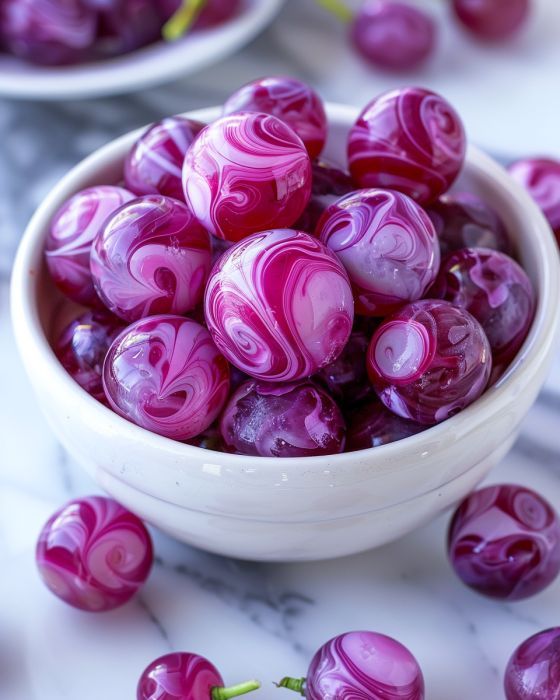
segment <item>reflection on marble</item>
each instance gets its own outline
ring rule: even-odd
[[[33,552],[37,534],[50,513],[71,497],[98,490],[57,443],[36,405],[16,353],[8,314],[8,276],[18,239],[31,212],[54,182],[77,161],[113,136],[168,114],[219,102],[235,86],[259,74],[293,72],[305,79],[316,77],[280,51],[278,29],[272,29],[237,58],[228,60],[228,72],[217,66],[184,83],[125,98],[56,105],[0,102],[0,132],[11,134],[3,143],[0,165],[0,601],[0,698],[14,700],[132,700],[138,676],[150,660],[171,650],[192,650],[211,658],[229,684],[257,675],[264,685],[256,697],[266,700],[285,697],[271,683],[285,675],[303,675],[314,651],[331,636],[352,628],[370,628],[396,637],[414,652],[425,672],[428,700],[450,700],[449,688],[453,688],[453,700],[502,700],[501,677],[511,651],[526,637],[559,621],[553,614],[560,604],[560,581],[534,599],[515,604],[500,604],[480,597],[459,584],[446,560],[444,541],[447,516],[392,545],[344,560],[304,565],[260,565],[219,558],[188,548],[154,532],[157,562],[142,594],[119,610],[95,617],[66,607],[43,587],[35,570]],[[510,454],[488,480],[518,482],[541,491],[560,510],[560,446],[557,435],[560,418],[560,354],[546,387],[525,422],[522,436]]]

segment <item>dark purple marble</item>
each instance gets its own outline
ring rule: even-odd
[[[451,522],[448,535],[448,552],[451,563],[460,579],[468,586],[489,597],[512,601],[524,599],[539,593],[553,582],[560,572],[560,521],[557,514],[549,503],[537,493],[524,487],[515,485],[498,485],[484,488],[473,493],[465,499],[456,511]]]
[[[324,386],[337,402],[342,406],[355,404],[373,393],[373,388],[367,376],[366,363],[366,358],[370,335],[361,330],[354,330],[342,352],[336,360],[323,368],[315,375],[314,379]]]
[[[369,400],[347,416],[348,431],[345,450],[348,452],[377,447],[406,438],[419,433],[427,428],[413,421],[404,419],[388,410],[378,399],[374,398]]]

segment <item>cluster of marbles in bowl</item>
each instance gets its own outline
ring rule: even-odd
[[[514,257],[514,247],[499,213],[474,194],[450,191],[463,166],[467,140],[460,116],[442,96],[417,87],[404,87],[373,98],[347,133],[347,162],[334,163],[321,158],[329,127],[321,97],[301,80],[280,76],[260,79],[239,89],[225,102],[222,115],[208,126],[184,117],[171,117],[153,125],[135,141],[124,163],[122,185],[98,185],[75,194],[54,216],[44,252],[54,283],[64,295],[88,308],[54,341],[61,362],[84,389],[128,421],[160,435],[195,446],[258,457],[299,458],[377,447],[417,434],[473,404],[518,356],[531,327],[537,299],[530,279]],[[82,329],[84,319],[95,331]]]

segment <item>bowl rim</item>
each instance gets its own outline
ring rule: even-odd
[[[186,40],[167,44],[162,40],[117,57],[65,66],[38,66],[9,55],[3,56],[4,67],[0,64],[0,95],[21,100],[56,100],[92,98],[120,94],[126,94],[174,81],[213,65],[247,44],[269,25],[280,10],[286,0],[246,0],[246,5],[240,13],[222,25],[199,31]],[[185,62],[185,55],[190,58]]]
[[[443,442],[443,437],[452,433],[457,441],[489,422],[494,415],[507,408],[513,396],[525,390],[539,373],[539,368],[548,358],[555,340],[559,318],[556,312],[557,301],[560,296],[560,269],[557,245],[548,222],[528,193],[496,162],[473,145],[468,146],[466,163],[478,178],[496,181],[510,196],[513,208],[529,222],[539,264],[537,287],[537,306],[531,330],[520,351],[504,375],[476,401],[458,414],[417,434],[389,444],[353,452],[296,458],[264,457],[231,454],[197,447],[153,433],[128,421],[93,398],[74,381],[58,361],[41,326],[36,299],[37,270],[42,266],[42,246],[49,222],[57,209],[70,195],[95,181],[95,174],[111,168],[117,160],[122,159],[134,141],[146,129],[145,125],[113,140],[81,161],[57,182],[38,207],[27,226],[16,254],[11,281],[11,312],[14,331],[20,354],[32,357],[36,370],[46,373],[53,387],[68,393],[68,404],[74,406],[80,403],[92,419],[106,425],[109,433],[116,425],[122,439],[145,443],[151,449],[168,453],[181,460],[181,468],[197,458],[211,465],[214,457],[243,472],[258,471],[276,472],[283,482],[291,475],[297,484],[297,477],[306,467],[314,471],[327,463],[330,468],[321,470],[328,484],[333,480],[330,467],[349,468],[366,460],[393,460],[396,454],[406,451],[409,456],[427,453],[436,441]],[[347,105],[326,103],[327,113],[331,124],[346,127],[356,119],[359,109]],[[220,106],[187,112],[183,115],[205,122],[215,119],[220,113]],[[402,471],[411,466],[403,464]]]

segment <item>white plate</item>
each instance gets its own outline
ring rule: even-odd
[[[66,67],[38,67],[7,55],[0,54],[0,95],[4,96],[29,99],[74,99],[130,92],[183,77],[219,61],[226,56],[234,52],[251,40],[270,23],[285,0],[245,0],[245,7],[236,18],[218,27],[194,33],[183,40],[175,43],[160,42],[118,58]]]

